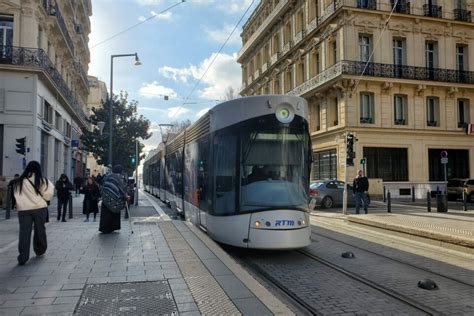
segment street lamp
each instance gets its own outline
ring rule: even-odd
[[[105,122],[101,121],[97,122],[97,125],[99,129],[100,135],[102,135],[103,130],[105,126]]]
[[[167,141],[169,136],[169,132],[174,125],[172,124],[159,124],[160,130],[162,141],[165,145]],[[163,134],[163,128],[165,128],[169,131],[165,134]]]
[[[112,107],[113,103],[113,62],[114,58],[123,57],[135,57],[135,63],[133,63],[137,66],[141,65],[141,62],[138,57],[137,53],[133,53],[135,54],[125,54],[111,55],[111,60],[110,83],[110,87],[109,110],[109,156],[108,163],[111,169],[112,167],[112,146],[113,120],[113,111]]]

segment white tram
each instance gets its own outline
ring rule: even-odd
[[[217,105],[193,124],[155,152],[144,163],[144,189],[171,205],[187,220],[202,228],[216,241],[238,247],[264,249],[289,249],[307,246],[310,242],[310,232],[308,206],[308,196],[311,150],[308,123],[308,106],[304,98],[282,95],[267,95],[240,98]]]

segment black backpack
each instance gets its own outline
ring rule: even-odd
[[[120,177],[114,177],[114,175],[110,175],[105,178],[101,189],[102,203],[113,213],[120,213],[125,207],[125,202],[124,195],[121,188],[122,188],[123,184],[119,178]]]

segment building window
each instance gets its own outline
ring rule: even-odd
[[[311,52],[310,63],[310,74],[312,78],[321,72],[320,63],[320,56],[318,48],[317,50]]]
[[[337,179],[337,156],[335,148],[334,150],[330,150],[318,152],[313,152],[313,169],[312,180],[333,179]]]
[[[285,45],[291,41],[292,32],[291,25],[291,21],[288,21],[285,26],[284,29],[284,43]]]
[[[329,101],[327,112],[327,126],[331,127],[339,125],[339,115],[338,117],[339,112],[338,99],[337,97],[333,98],[329,98],[328,103]]]
[[[427,126],[431,127],[435,127],[440,126],[440,121],[439,123],[440,118],[439,103],[439,98],[435,97],[427,97]]]
[[[437,61],[438,57],[437,50],[437,44],[438,43],[429,41],[425,43],[425,51],[426,63],[426,67],[431,69],[433,68],[437,68]]]
[[[448,163],[446,167],[447,175],[447,179],[458,178],[469,178],[470,173],[469,170],[469,150],[449,149],[428,149],[429,159],[429,181],[444,181],[444,167],[441,163],[441,152],[445,150],[448,152]]]
[[[13,44],[13,17],[11,16],[0,15],[0,58],[12,57],[11,56],[11,51]]]
[[[295,33],[297,34],[303,31],[304,27],[304,13],[303,9],[301,9],[296,16],[296,31]]]
[[[64,121],[64,134],[68,137],[70,138],[71,136],[71,126],[68,122]]]
[[[280,50],[280,39],[278,34],[275,34],[272,41],[272,55],[277,54]]]
[[[280,94],[281,92],[280,84],[280,80],[279,79],[275,79],[273,83],[273,93],[276,94]]]
[[[263,61],[265,63],[269,61],[270,59],[270,47],[269,43],[267,43],[264,48]]]
[[[407,96],[405,95],[395,95],[394,98],[394,124],[397,125],[407,125],[408,123],[408,119],[407,100]]]
[[[41,141],[40,156],[40,160],[43,176],[46,177],[48,176],[47,172],[48,154],[48,134],[42,131],[41,136]]]
[[[311,107],[312,112],[311,115],[311,131],[314,132],[319,131],[321,128],[320,124],[321,116],[320,112],[321,110],[320,104],[317,104]]]
[[[456,44],[456,68],[458,72],[458,80],[461,82],[465,82],[468,77],[467,71],[469,67],[468,66],[468,49],[467,45],[462,45],[458,44],[457,46]]]
[[[331,59],[331,64],[336,64],[338,61],[338,56],[337,45],[336,41],[334,41],[330,44],[331,50],[331,55],[332,61]]]
[[[393,42],[393,59],[395,75],[397,77],[402,77],[402,69],[405,64],[406,47],[404,39],[394,39]]]
[[[360,34],[359,39],[360,61],[367,62],[370,60],[370,57],[372,49],[372,37],[369,35],[361,35]]]
[[[368,147],[363,147],[363,154],[366,159],[367,169],[367,178],[380,178],[384,181],[408,181],[408,150],[405,148],[390,148]]]
[[[51,124],[53,124],[53,111],[54,111],[50,103],[47,101],[43,99],[44,100],[43,111],[43,119],[47,122]]]
[[[304,82],[305,78],[305,65],[304,60],[299,63],[298,62],[297,69],[297,80],[296,85],[298,86],[302,84]]]
[[[467,99],[458,99],[458,127],[460,128],[464,128],[466,124],[469,124],[470,120],[470,107],[469,100]]]
[[[285,93],[289,92],[292,89],[293,83],[292,69],[291,71],[292,66],[290,66],[290,69],[285,72],[285,78],[284,83],[285,89]]]
[[[360,95],[360,123],[366,124],[370,124],[374,123],[374,94],[372,93],[366,92],[362,92]]]
[[[60,114],[56,111],[55,112],[55,120],[54,125],[55,123],[55,127],[59,132],[61,129],[61,118]]]
[[[308,19],[310,22],[317,18],[318,14],[318,0],[310,0],[309,3],[309,19]]]

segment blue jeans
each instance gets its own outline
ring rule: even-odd
[[[368,201],[367,194],[364,192],[355,192],[355,196],[354,197],[355,199],[356,213],[359,214],[359,212],[361,204],[363,204],[363,207],[366,215],[368,212]]]

